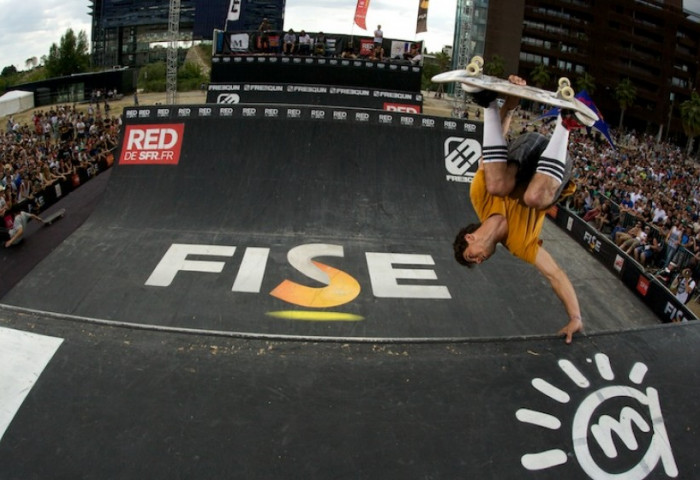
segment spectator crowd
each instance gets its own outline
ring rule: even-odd
[[[599,134],[588,135],[584,128],[573,134],[569,149],[574,161],[572,178],[577,185],[576,194],[566,200],[566,206],[603,234],[677,295],[684,304],[689,301],[700,273],[700,164],[686,155],[678,146],[658,141],[653,136],[630,133],[620,135],[615,141],[615,149]],[[542,134],[551,127],[546,124],[535,128],[525,116],[523,131],[538,128]]]
[[[104,108],[99,101],[79,108],[75,105],[62,105],[35,111],[29,124],[16,122],[12,116],[6,118],[4,131],[0,137],[0,167],[2,171],[0,179],[0,216],[4,223],[3,228],[11,228],[13,212],[24,211],[36,213],[47,207],[47,200],[59,197],[112,164],[112,152],[116,146],[121,122],[120,117],[110,116],[107,101]]]

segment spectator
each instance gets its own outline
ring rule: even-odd
[[[663,249],[663,242],[659,240],[655,235],[651,239],[647,241],[645,245],[641,245],[635,248],[634,253],[634,258],[644,267],[646,267],[653,264],[653,259],[662,253]]]
[[[635,224],[626,231],[621,231],[616,234],[613,240],[618,247],[622,248],[622,245],[626,242],[635,238],[642,230],[643,224],[641,221],[637,221]]]
[[[381,25],[378,25],[376,30],[374,32],[374,36],[373,40],[375,49],[377,47],[381,47],[383,43],[383,33]]]
[[[605,200],[603,203],[599,213],[594,220],[595,227],[598,231],[602,231],[610,226],[613,220],[612,215],[612,211],[611,206],[609,201]]]
[[[267,18],[263,18],[263,19],[258,29],[259,40],[259,44],[258,46],[260,50],[265,53],[270,53],[270,48],[269,33],[271,29],[270,23]]]
[[[666,255],[665,259],[664,266],[667,266],[673,259],[680,245],[682,230],[680,227],[680,224],[674,224],[669,231],[665,239],[666,243]]]
[[[296,44],[297,39],[293,29],[290,28],[288,32],[284,35],[283,40],[283,48],[282,53],[286,55],[290,55],[295,52]]]
[[[310,36],[302,29],[299,35],[298,44],[298,51],[299,55],[310,55],[311,51],[312,40]]]
[[[403,59],[406,60],[412,61],[415,56],[419,55],[418,45],[414,43],[410,47],[409,51],[404,53],[403,55]]]
[[[681,273],[677,278],[677,284],[676,297],[682,304],[687,304],[695,288],[696,284],[695,280],[692,277],[692,273],[690,268],[684,268]]]
[[[372,51],[369,57],[370,60],[377,61],[382,61],[384,57],[384,50],[380,45],[379,47],[375,46]]]
[[[321,56],[325,56],[326,50],[326,38],[323,32],[319,32],[314,41],[314,55]]]
[[[41,210],[45,205],[44,190],[60,181],[65,181],[74,175],[88,176],[97,172],[100,164],[104,164],[110,151],[115,148],[121,123],[118,118],[111,119],[103,118],[88,107],[87,111],[80,111],[74,106],[58,105],[47,111],[36,109],[28,126],[13,121],[10,134],[0,135],[0,156],[2,168],[0,184],[4,190],[1,192],[6,211],[13,208],[32,212]],[[11,225],[12,218],[8,217]]]
[[[670,288],[677,275],[676,266],[675,262],[670,262],[668,266],[665,267],[660,271],[656,274],[656,277],[665,287]]]
[[[638,232],[636,236],[632,238],[625,241],[620,247],[624,252],[631,256],[632,256],[635,248],[641,245],[645,245],[648,236],[650,232],[650,228],[647,224],[643,229]]]

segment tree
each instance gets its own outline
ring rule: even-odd
[[[36,56],[29,58],[25,60],[25,67],[30,70],[34,68],[38,65],[38,60]]]
[[[629,106],[633,105],[636,99],[637,92],[636,88],[629,78],[625,78],[616,86],[614,95],[620,107],[621,111],[619,125],[618,129],[622,130],[625,111]]]
[[[451,68],[452,60],[450,56],[443,51],[434,54],[435,60],[434,62],[424,61],[421,83],[421,90],[433,90],[440,89],[441,92],[444,85],[440,84],[439,87],[432,83],[432,77],[440,73],[446,72]]]
[[[486,62],[483,68],[484,74],[490,75],[501,78],[505,77],[505,63],[503,58],[499,55],[495,54],[490,61]]]
[[[539,64],[534,68],[530,74],[531,81],[536,87],[540,88],[544,88],[550,83],[551,77],[548,67],[543,64]]]
[[[583,74],[577,77],[575,84],[576,86],[576,90],[580,92],[580,91],[584,90],[591,95],[593,95],[595,91],[596,87],[595,82],[595,78],[587,72],[584,72]]]
[[[177,79],[177,86],[178,90],[186,91],[198,89],[202,84],[207,82],[207,78],[203,73],[201,66],[193,62],[186,61],[178,70]]]
[[[59,45],[52,44],[44,63],[49,77],[65,76],[78,73],[86,72],[89,68],[90,62],[87,36],[85,31],[80,31],[77,37],[72,29],[68,29],[65,34],[61,37]]]
[[[439,69],[439,72],[442,73],[447,71],[451,68],[452,60],[451,56],[444,51],[435,54],[435,59]]]
[[[138,81],[139,88],[143,89],[146,92],[164,92],[166,87],[165,83],[166,79],[166,63],[161,61],[146,65],[140,69]]]
[[[4,77],[8,77],[14,75],[18,73],[17,69],[14,65],[10,65],[5,67],[4,67],[1,73],[0,72],[0,76]]]
[[[681,119],[684,131],[688,137],[686,151],[689,156],[693,147],[693,143],[696,136],[700,135],[700,95],[695,91],[693,91],[690,99],[681,103],[680,107]]]

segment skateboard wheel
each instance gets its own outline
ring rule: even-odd
[[[474,62],[472,62],[467,65],[466,70],[468,75],[473,76],[479,75],[481,71],[481,66]]]
[[[571,100],[574,98],[575,94],[574,89],[569,86],[565,86],[558,91],[558,96],[563,99],[567,100]]]
[[[484,63],[484,60],[482,56],[476,55],[477,56],[472,57],[470,64],[476,64],[479,68],[483,67]]]
[[[571,86],[571,84],[570,80],[566,77],[560,77],[558,81],[558,86],[560,89],[562,88]]]

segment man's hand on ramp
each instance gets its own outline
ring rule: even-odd
[[[570,320],[568,324],[558,332],[558,335],[565,336],[565,342],[568,344],[572,343],[573,337],[575,333],[583,331],[583,325],[582,321],[580,317],[575,317]]]

